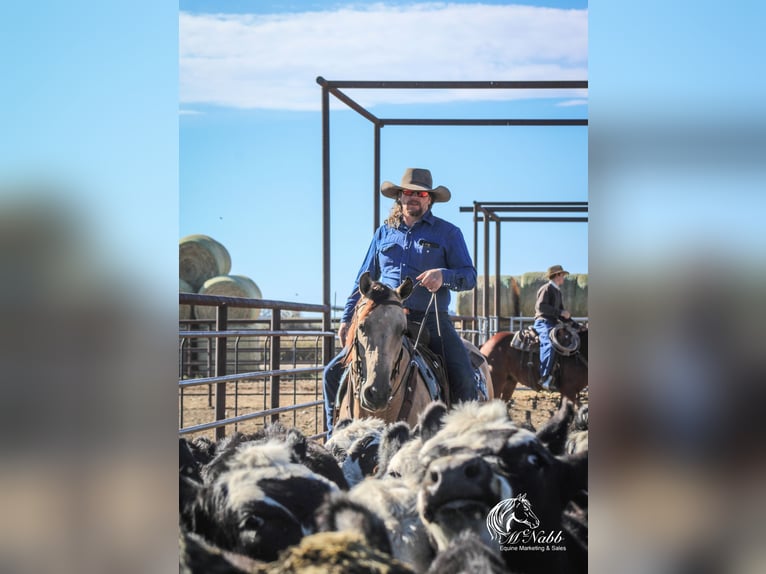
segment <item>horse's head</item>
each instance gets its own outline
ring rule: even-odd
[[[527,525],[531,528],[537,528],[539,525],[539,520],[532,510],[530,501],[526,499],[526,493],[512,499],[511,514],[511,518],[516,521]]]
[[[351,340],[355,352],[349,354],[349,358],[356,354],[354,361],[356,368],[354,376],[358,378],[360,404],[366,410],[375,412],[385,408],[391,391],[391,380],[402,349],[402,337],[406,330],[407,325],[402,303],[413,291],[413,282],[408,278],[395,290],[381,283],[370,279],[369,273],[364,273],[360,278],[359,287],[362,298],[358,304]]]

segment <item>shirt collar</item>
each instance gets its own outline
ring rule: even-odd
[[[554,281],[550,280],[549,283],[555,288],[560,291],[560,288]]]
[[[419,221],[414,224],[416,225],[421,222],[429,223],[429,225],[433,225],[435,221],[435,217],[432,213],[430,208]],[[402,219],[400,227],[407,228],[407,226]]]

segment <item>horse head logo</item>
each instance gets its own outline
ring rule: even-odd
[[[533,529],[539,527],[539,520],[532,510],[530,501],[526,497],[526,493],[522,493],[516,497],[503,500],[496,505],[488,514],[486,524],[493,540],[497,540],[502,544],[508,543],[513,529],[513,523],[516,522],[523,524]]]

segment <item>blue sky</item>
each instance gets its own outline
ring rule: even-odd
[[[510,5],[504,2],[419,3],[217,2],[182,1],[179,32],[179,237],[195,233],[211,235],[226,246],[232,256],[232,273],[246,275],[258,283],[265,298],[321,302],[321,142],[320,89],[314,79],[320,75],[332,80],[456,80],[587,79],[587,5],[583,2],[551,2]],[[398,182],[406,167],[428,167],[437,183],[451,188],[453,201],[436,206],[434,212],[461,227],[471,250],[473,246],[472,216],[458,210],[474,201],[587,201],[587,127],[410,127],[388,126],[382,130],[381,179]],[[369,122],[341,105],[333,106],[331,142],[332,284],[333,302],[344,302],[373,233],[373,130]],[[416,91],[347,91],[379,117],[474,117],[587,118],[587,92],[513,94],[509,92],[452,93]],[[503,225],[502,273],[511,274],[540,270],[559,262],[574,272],[588,272],[588,224],[507,224]],[[390,209],[391,200],[381,199],[381,220]]]

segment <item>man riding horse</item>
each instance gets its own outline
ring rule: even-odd
[[[570,319],[570,312],[564,309],[562,296],[560,288],[569,272],[563,269],[562,265],[554,265],[547,270],[546,277],[549,281],[538,290],[535,305],[535,317],[534,328],[539,337],[540,363],[540,386],[546,390],[556,390],[552,369],[554,364],[555,352],[550,337],[550,332],[558,323],[562,319]]]
[[[407,168],[399,186],[387,181],[381,185],[381,194],[395,201],[388,217],[375,233],[344,310],[337,335],[344,349],[325,367],[323,381],[328,437],[332,432],[334,404],[344,367],[343,360],[348,351],[345,345],[350,322],[359,297],[359,279],[366,271],[375,280],[395,289],[409,276],[417,285],[404,304],[410,321],[422,323],[430,338],[428,347],[434,352],[443,355],[450,384],[452,403],[477,399],[473,368],[467,351],[449,318],[450,290],[459,291],[473,289],[476,283],[476,272],[460,229],[454,225],[433,215],[431,208],[434,203],[450,201],[451,192],[444,185],[434,188],[430,170],[418,168]]]

